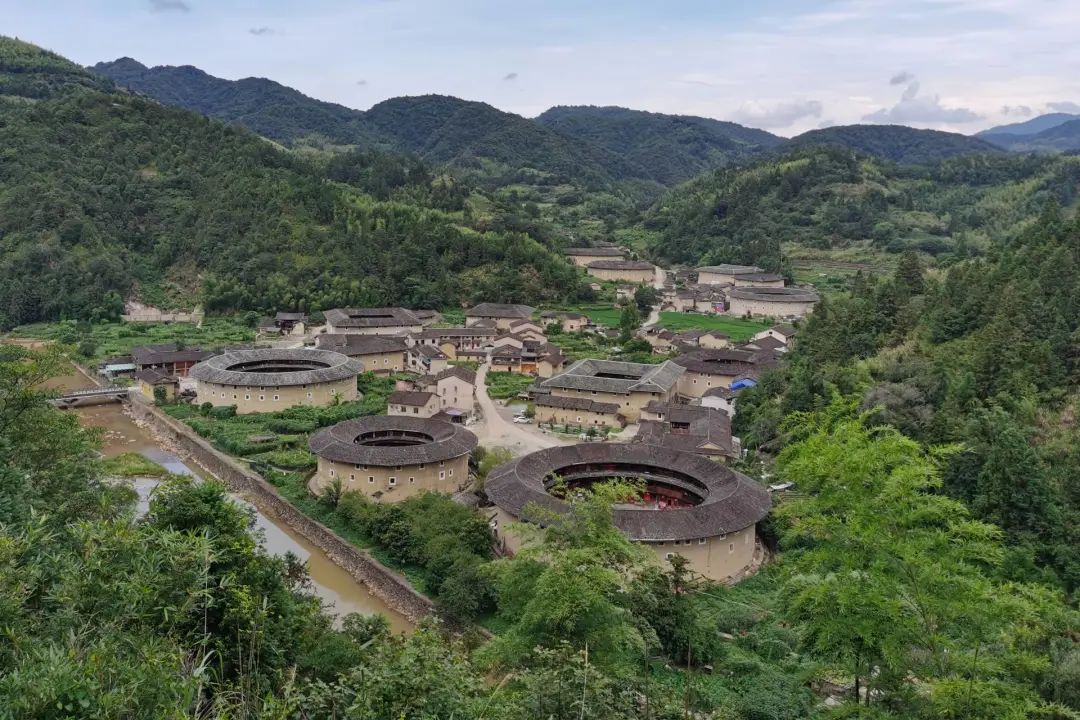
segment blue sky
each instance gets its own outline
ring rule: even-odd
[[[967,132],[1053,110],[1080,111],[1080,45],[1073,37],[1080,24],[1080,0],[816,0],[702,1],[522,0],[311,0],[302,3],[273,0],[0,0],[0,32],[40,44],[86,65],[127,55],[149,65],[192,64],[222,78],[269,77],[315,97],[362,109],[388,97],[429,93],[452,94],[532,117],[555,104],[612,105],[733,120],[784,135],[831,124],[890,122]]]

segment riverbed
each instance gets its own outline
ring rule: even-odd
[[[414,627],[405,617],[390,608],[350,575],[332,561],[319,549],[285,525],[265,515],[246,498],[234,496],[235,500],[254,509],[255,524],[260,531],[266,551],[280,556],[290,551],[307,564],[313,591],[329,606],[327,611],[340,616],[353,612],[368,614],[378,613],[387,617],[394,632],[408,632]],[[106,458],[135,451],[176,474],[202,476],[198,468],[189,466],[174,454],[161,447],[149,431],[138,426],[123,411],[123,404],[113,403],[85,407],[69,411],[78,413],[82,425],[101,429],[102,435],[102,453]],[[54,389],[71,390],[93,387],[92,381],[73,367],[71,373],[51,380],[47,384]],[[133,486],[139,494],[140,511],[146,510],[150,494],[157,483],[153,480],[142,479],[133,481]]]

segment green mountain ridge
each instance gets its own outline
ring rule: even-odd
[[[984,135],[985,139],[1015,152],[1037,152],[1048,153],[1067,152],[1080,150],[1080,117],[1056,124],[1041,131],[1029,134],[1000,134]]]
[[[280,149],[251,133],[137,96],[99,89],[103,80],[47,53],[28,55],[25,44],[0,37],[0,84],[36,94],[34,103],[8,92],[0,102],[0,132],[6,140],[4,162],[0,164],[0,328],[43,319],[113,317],[132,293],[151,293],[150,300],[204,301],[210,311],[398,304],[433,307],[477,300],[534,302],[574,298],[582,286],[577,273],[546,245],[504,224],[498,230],[472,221],[445,182],[415,167],[408,170],[379,169],[389,158],[338,155],[332,182],[319,162]],[[345,182],[377,172],[392,178],[386,200],[378,200]],[[49,78],[48,84],[13,82],[34,76]],[[178,287],[163,289],[164,278]]]
[[[913,128],[899,125],[846,125],[813,130],[791,138],[779,148],[783,152],[812,146],[833,146],[846,148],[881,159],[903,164],[926,164],[964,155],[1001,153],[1000,148],[982,139],[954,133]]]
[[[1057,126],[1074,119],[1079,119],[1080,115],[1072,113],[1047,113],[1025,121],[996,126],[986,129],[975,134],[976,137],[981,137],[994,142],[993,137],[1001,135],[1033,135]]]

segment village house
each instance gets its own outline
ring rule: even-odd
[[[738,391],[731,388],[719,387],[714,387],[704,392],[699,400],[699,404],[703,407],[712,408],[724,412],[730,417],[734,417],[736,412],[735,405],[735,399]]]
[[[622,427],[625,423],[625,419],[619,412],[620,406],[616,403],[598,401],[583,397],[566,397],[543,393],[537,396],[534,403],[535,419],[538,424],[543,424],[585,428],[590,426],[599,427]]]
[[[782,324],[783,325],[775,325],[752,336],[751,341],[757,341],[767,337],[773,338],[780,341],[790,348],[793,344],[797,332],[795,326]]]
[[[680,377],[678,391],[684,398],[700,398],[707,391],[716,387],[731,387],[732,382],[740,378],[755,378],[766,369],[776,365],[777,361],[774,353],[731,348],[712,350],[701,349],[678,356],[672,361],[686,370]]]
[[[301,336],[306,333],[309,318],[306,313],[296,312],[277,312],[273,318],[264,318],[258,325],[257,329],[260,334],[273,335],[288,335]]]
[[[697,274],[697,283],[701,285],[735,285],[735,276],[765,272],[762,268],[755,266],[728,264],[698,267],[696,270]]]
[[[739,453],[732,437],[730,415],[709,407],[660,402],[652,402],[642,410],[638,432],[630,442],[661,446],[671,449],[696,453],[721,462],[737,458]]]
[[[626,249],[615,246],[603,246],[599,247],[576,247],[564,249],[564,254],[577,266],[584,267],[592,262],[602,260],[622,259],[626,253]]]
[[[426,328],[420,333],[410,336],[407,341],[413,344],[420,344],[437,346],[451,360],[458,359],[461,352],[479,351],[482,357],[499,335],[499,331],[493,327],[489,328],[476,327]]]
[[[554,324],[558,324],[563,332],[572,333],[583,331],[588,326],[589,322],[588,317],[581,313],[565,311],[547,311],[540,314],[541,318],[545,326]]]
[[[361,360],[364,371],[384,375],[403,372],[408,368],[407,357],[408,348],[404,338],[377,335],[326,334],[316,336],[316,348],[330,350]]]
[[[404,416],[424,418],[430,418],[436,415],[440,410],[438,396],[433,392],[398,390],[390,394],[387,400],[387,415],[394,416]]]
[[[665,291],[662,301],[662,309],[671,311],[682,312],[715,313],[723,310],[725,296],[723,292],[714,287],[706,285],[695,285],[681,289]]]
[[[420,374],[434,374],[440,372],[448,367],[449,356],[436,346],[424,344],[417,344],[408,348],[407,355],[408,371]]]
[[[155,401],[155,389],[159,387],[164,388],[165,400],[172,400],[177,396],[179,388],[179,382],[176,376],[153,369],[138,370],[134,375],[140,394],[149,401]]]
[[[657,326],[650,326],[638,332],[639,336],[647,342],[651,347],[653,353],[662,355],[671,353],[674,348],[673,343],[675,335],[673,331]]]
[[[614,260],[596,260],[585,266],[588,274],[600,280],[629,284],[651,284],[655,277],[655,267],[650,263],[642,261]]]
[[[606,360],[584,359],[574,363],[564,371],[540,382],[540,391],[549,393],[554,396],[582,398],[618,405],[620,414],[630,422],[636,422],[643,407],[654,400],[669,401],[676,397],[679,379],[685,371],[683,367],[668,361],[655,365]]]
[[[173,375],[180,378],[186,377],[194,365],[213,356],[217,353],[196,348],[182,348],[175,344],[157,344],[132,348],[130,352],[131,360],[136,372],[149,369],[158,370],[167,375]]]
[[[787,287],[741,287],[734,288],[727,292],[728,302],[728,313],[733,316],[746,317],[801,318],[812,312],[813,308],[820,299],[816,292],[807,288]]]
[[[719,349],[731,347],[732,343],[729,335],[718,331],[710,331],[701,335],[698,339],[698,346],[704,349]]]
[[[562,370],[565,360],[560,349],[556,346],[546,342],[519,338],[514,336],[506,336],[497,340],[489,355],[493,372],[510,372],[548,377]]]
[[[774,287],[783,288],[785,285],[785,279],[783,275],[763,272],[748,273],[738,274],[734,276],[734,287]]]
[[[324,312],[327,333],[336,334],[357,334],[402,335],[421,332],[425,322],[412,311],[399,307],[389,307],[385,308],[343,308],[331,309]]]
[[[471,414],[473,409],[476,387],[476,373],[466,368],[458,366],[451,366],[436,374],[423,376],[417,379],[414,384],[419,390],[433,393],[438,397],[440,410],[459,409]]]
[[[525,305],[494,303],[481,303],[466,311],[466,327],[487,326],[502,330],[509,330],[511,326],[523,320],[529,320],[534,312],[534,308]]]
[[[788,346],[782,341],[776,338],[770,336],[766,336],[759,339],[750,341],[739,346],[744,349],[765,351],[783,353],[788,350]]]

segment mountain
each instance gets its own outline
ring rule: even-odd
[[[91,70],[113,80],[119,85],[163,103],[188,109],[248,128],[257,134],[288,145],[303,141],[382,148],[414,153],[432,162],[504,175],[536,173],[554,183],[571,180],[586,184],[609,183],[625,179],[652,180],[649,171],[610,152],[563,135],[517,115],[499,110],[487,104],[438,95],[396,98],[379,103],[366,112],[311,98],[293,89],[267,79],[249,78],[234,81],[217,78],[191,66],[161,66],[149,68],[128,57],[97,64]]]
[[[1080,114],[1060,113],[1049,113],[1025,121],[992,127],[980,132],[976,133],[976,137],[981,137],[992,142],[994,137],[1000,135],[1032,135],[1062,124],[1071,120],[1080,119]]]
[[[404,304],[429,308],[479,300],[534,303],[575,298],[583,286],[575,270],[543,243],[522,231],[486,226],[466,213],[445,180],[415,167],[382,169],[387,159],[345,154],[334,156],[334,182],[313,159],[284,150],[249,132],[127,93],[101,89],[105,81],[53,55],[0,36],[0,131],[5,159],[0,165],[0,328],[46,319],[114,317],[127,297],[137,296],[156,304],[202,302],[212,311]],[[379,201],[349,183],[353,176],[370,179],[373,172],[394,179],[391,200]]]
[[[896,125],[850,125],[830,127],[806,132],[791,139],[779,148],[784,151],[815,146],[834,146],[847,148],[866,155],[903,164],[918,164],[931,163],[958,156],[985,153],[1000,153],[1002,149],[981,139],[954,133],[913,128]]]
[[[1080,150],[1080,118],[1065,121],[1038,132],[1029,134],[1014,134],[1004,133],[982,136],[987,140],[1010,150],[1020,152],[1066,152]]]
[[[1019,155],[1004,153],[961,156],[929,166],[897,164],[857,155],[838,147],[809,147],[747,165],[719,169],[672,189],[642,218],[642,230],[649,233],[648,254],[660,261],[693,264],[733,263],[756,264],[774,271],[781,269],[781,241],[819,250],[860,246],[893,253],[911,249],[934,255],[953,252],[963,256],[1000,243],[1053,199],[1065,207],[1075,201],[1080,183],[1080,158]]]
[[[648,170],[654,180],[666,185],[674,185],[698,174],[733,161],[752,157],[780,144],[784,140],[765,131],[747,127],[734,123],[699,117],[661,114],[616,107],[579,106],[556,106],[536,117],[537,122],[563,134],[604,148]]]

